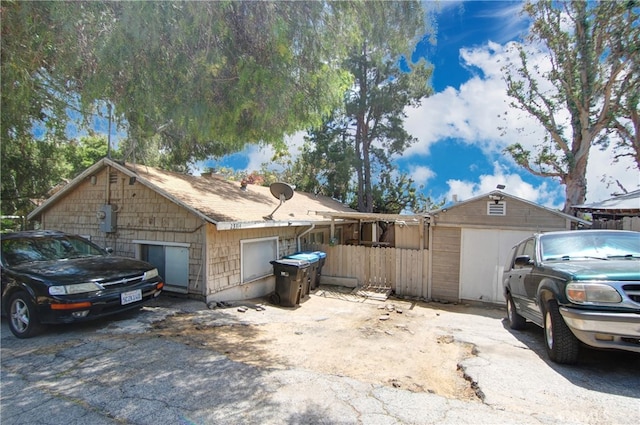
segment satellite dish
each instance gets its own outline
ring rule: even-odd
[[[286,183],[281,182],[277,182],[270,185],[270,190],[273,196],[278,199],[284,202],[285,201],[291,199],[294,193],[293,187]],[[284,196],[284,201],[282,199]]]
[[[275,198],[280,200],[280,204],[276,207],[272,213],[262,218],[269,220],[273,220],[273,215],[281,206],[284,202],[292,198],[294,193],[294,188],[290,185],[286,183],[282,182],[277,182],[270,185],[270,192]]]

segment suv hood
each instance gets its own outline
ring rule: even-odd
[[[27,263],[11,269],[15,272],[32,277],[47,284],[69,284],[93,281],[101,282],[129,276],[140,275],[154,268],[151,264],[135,259],[113,256],[95,256],[82,258],[48,262],[41,262]]]
[[[544,263],[544,267],[566,274],[573,280],[581,281],[590,280],[605,280],[628,281],[640,281],[640,261],[636,259],[626,259],[620,260],[617,259],[613,260],[579,260],[551,262]]]

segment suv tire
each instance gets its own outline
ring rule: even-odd
[[[511,294],[508,294],[506,298],[507,306],[507,318],[509,323],[509,327],[514,330],[519,330],[523,329],[526,325],[526,319],[520,315],[518,313]]]
[[[556,300],[552,299],[546,303],[546,311],[544,317],[544,326],[545,346],[548,354],[551,360],[557,363],[568,364],[576,363],[579,352],[579,342],[566,324],[559,311],[559,308]]]

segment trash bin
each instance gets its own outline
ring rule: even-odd
[[[310,289],[315,289],[317,285],[317,275],[319,260],[319,256],[314,253],[308,252],[299,252],[284,257],[285,259],[289,259],[302,260],[307,261],[309,264],[308,279],[306,283],[307,284],[303,284],[303,289],[302,296],[303,298],[310,293]]]
[[[301,259],[285,259],[270,261],[274,268],[274,274],[276,277],[276,285],[275,292],[271,298],[271,301],[276,304],[288,307],[293,307],[299,304],[303,290],[303,286],[308,280],[309,261]]]
[[[323,251],[313,251],[313,253],[317,255],[319,259],[316,277],[316,283],[315,287],[317,287],[320,285],[320,281],[322,268],[324,265],[326,261],[327,254]]]

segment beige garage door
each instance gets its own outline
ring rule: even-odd
[[[506,260],[512,246],[531,235],[532,231],[515,231],[491,229],[463,229],[461,245],[460,282],[460,299],[505,304],[502,290],[502,274]]]

